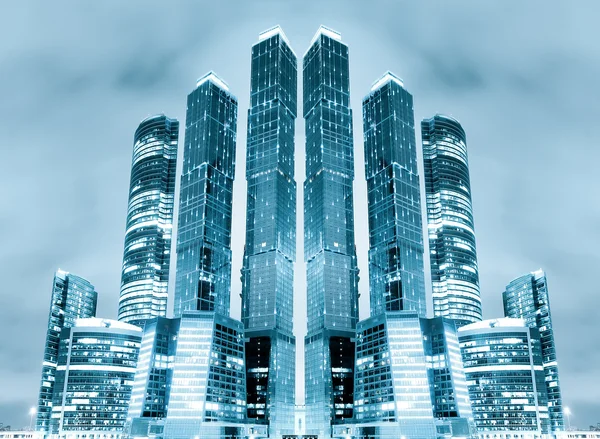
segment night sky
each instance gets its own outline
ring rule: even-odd
[[[0,35],[0,99],[1,159],[0,250],[3,283],[0,293],[0,421],[16,428],[29,426],[29,407],[36,406],[53,274],[59,267],[90,280],[99,292],[98,317],[116,318],[125,227],[133,135],[138,123],[148,115],[162,112],[181,121],[180,153],[183,145],[186,98],[198,78],[211,69],[219,73],[239,100],[237,164],[234,194],[232,316],[240,317],[240,277],[245,231],[245,147],[250,78],[250,49],[261,31],[280,23],[298,56],[302,56],[320,23],[339,31],[350,50],[350,74],[356,150],[355,211],[358,260],[361,271],[361,318],[368,315],[368,242],[362,135],[361,101],[377,78],[389,69],[402,78],[414,98],[418,143],[420,147],[419,120],[439,112],[457,117],[467,134],[484,318],[502,317],[501,291],[513,278],[540,268],[547,272],[564,404],[572,410],[571,424],[584,427],[600,422],[600,332],[598,271],[600,235],[599,171],[600,65],[599,2],[376,2],[321,2],[267,1],[237,2],[3,2]],[[305,266],[301,260],[296,264],[295,321],[298,351],[298,402],[303,402],[303,339],[305,332]],[[302,183],[304,179],[304,121],[299,117],[296,127],[296,180],[298,184],[298,226],[302,226]],[[302,257],[302,229],[298,229],[298,259]]]

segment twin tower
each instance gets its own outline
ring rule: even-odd
[[[200,79],[194,91],[188,96],[176,249],[177,259],[174,305],[175,329],[164,330],[179,334],[171,355],[174,362],[168,387],[165,437],[192,437],[202,423],[226,423],[266,426],[270,438],[294,433],[296,340],[293,331],[296,238],[295,123],[297,116],[297,57],[279,26],[262,33],[252,49],[250,108],[248,112],[246,169],[247,189],[246,241],[242,269],[242,325],[228,317],[230,312],[232,199],[235,168],[237,101],[224,82],[212,73]],[[354,154],[348,49],[337,32],[321,26],[303,57],[303,116],[305,120],[306,178],[304,184],[304,253],[307,281],[307,334],[304,341],[305,367],[306,432],[329,437],[331,425],[351,420],[354,415],[354,389],[359,297],[353,202]],[[371,316],[398,311],[410,311],[425,318],[426,308],[421,211],[412,99],[399,78],[389,73],[376,82],[363,103],[366,174],[368,189],[370,248],[369,253]],[[119,313],[119,319],[137,324],[166,316],[167,290],[178,122],[162,116],[144,121],[138,130],[135,147]],[[475,260],[472,288],[463,292],[460,318],[470,322],[481,319]],[[144,389],[134,386],[130,418],[144,418]],[[144,187],[160,157],[170,160],[170,166],[162,170],[156,187]],[[437,282],[436,309],[456,310],[444,289]],[[201,348],[191,342],[204,334],[210,342]],[[474,243],[462,239],[462,248],[471,248],[474,260]],[[159,331],[160,323],[153,323],[152,335]],[[144,204],[153,203],[154,208],[144,210]],[[171,146],[161,150],[159,144]]]

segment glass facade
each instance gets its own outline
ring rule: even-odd
[[[59,352],[50,426],[51,433],[61,437],[75,432],[121,433],[125,424],[139,353],[142,331],[139,327],[118,321],[90,318],[79,319],[74,327],[64,329],[61,333]]]
[[[458,336],[473,414],[480,436],[491,437],[503,437],[507,434],[528,437],[541,437],[550,433],[546,390],[539,334],[538,329],[527,327],[523,319],[505,319],[487,320],[463,326],[458,331]]]
[[[415,311],[423,318],[426,314],[426,303],[423,256],[424,252],[417,154],[415,138],[413,99],[399,78],[388,71],[384,76],[374,83],[370,94],[363,99],[363,115],[365,162],[368,196],[369,234],[369,263],[371,315],[375,316],[387,311]]]
[[[508,284],[503,294],[504,312],[506,317],[524,319],[528,326],[539,330],[541,342],[541,349],[545,378],[546,389],[548,397],[548,407],[552,432],[564,430],[564,422],[561,393],[559,383],[557,359],[553,331],[547,282],[546,275],[541,269],[515,279]]]
[[[242,273],[242,319],[245,328],[248,393],[247,405],[249,418],[269,424],[270,436],[277,437],[294,432],[295,374],[295,338],[293,334],[293,299],[294,265],[296,254],[296,183],[294,179],[294,142],[297,107],[297,58],[281,28],[277,26],[260,34],[258,42],[252,47],[250,108],[248,114],[247,153],[246,161],[247,195],[246,240]]]
[[[353,342],[358,315],[358,273],[354,235],[353,191],[354,167],[352,112],[350,108],[348,47],[342,42],[340,34],[323,26],[317,32],[303,58],[303,111],[305,122],[306,144],[306,180],[304,184],[304,255],[307,267],[307,319],[308,333],[305,339],[305,378],[306,432],[328,438],[331,434],[331,425],[352,417],[353,392],[354,346]]]
[[[119,306],[119,320],[140,325],[146,319],[158,316],[166,316],[172,231],[179,122],[164,115],[155,115],[142,121],[135,131],[124,251]]]
[[[438,114],[431,118],[423,120],[421,124],[427,209],[429,242],[434,314],[454,319],[459,326],[481,320],[482,316],[471,193],[465,132],[459,122],[448,116]]]
[[[37,409],[36,430],[48,433],[50,426],[50,421],[52,410],[52,401],[55,384],[61,331],[65,328],[72,327],[77,319],[94,317],[96,313],[97,301],[97,293],[91,283],[82,278],[59,269],[55,274],[53,282],[46,338],[39,396]]]
[[[456,322],[443,316],[427,319],[421,319],[425,353],[428,371],[428,377],[434,416],[440,435],[440,429],[445,430],[453,437],[475,437],[476,433],[471,407],[457,334]]]
[[[212,312],[186,311],[181,316],[175,356],[173,360],[173,372],[164,436],[171,439],[187,439],[195,437],[210,438],[239,438],[244,434],[246,415],[246,390],[244,356],[244,332],[242,323],[228,317]]]
[[[198,80],[196,88],[188,95],[178,223],[176,285],[174,297],[174,314],[176,318],[188,310],[214,311],[224,315],[229,315],[231,272],[231,230],[233,181],[235,170],[235,157],[237,114],[237,100],[229,91],[227,85],[217,76],[211,72]]]
[[[420,320],[416,312],[386,312],[360,322],[356,334],[356,370],[354,390],[355,438],[368,438],[403,437],[409,439],[436,438],[436,427],[434,422],[427,366]]]
[[[157,428],[155,421],[164,419],[167,414],[173,371],[173,366],[179,329],[180,319],[169,319],[162,317],[157,317],[146,321],[144,326],[137,368],[133,386],[131,400],[128,413],[128,421],[126,431],[131,437],[147,437],[152,430]]]

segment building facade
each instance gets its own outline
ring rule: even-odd
[[[195,310],[216,312],[225,315],[229,315],[231,275],[231,230],[233,183],[235,171],[236,131],[237,121],[237,99],[230,93],[227,85],[211,71],[198,80],[196,87],[188,96],[178,219],[176,285],[174,297],[174,316],[178,317],[185,311]]]
[[[297,108],[297,58],[281,28],[277,26],[260,34],[259,40],[252,48],[250,108],[248,114],[247,154],[246,159],[247,199],[246,240],[242,272],[242,315],[246,336],[246,368],[248,384],[248,418],[268,424],[271,437],[294,433],[295,377],[295,338],[293,334],[293,303],[294,265],[296,254],[296,183],[294,179],[295,153],[294,139]]]
[[[157,317],[146,321],[144,325],[139,356],[128,413],[128,420],[125,430],[126,437],[150,437],[154,434],[160,437],[167,412],[172,382],[174,361],[179,331],[180,319],[170,319],[163,317]]]
[[[231,318],[214,312],[194,311],[186,311],[181,315],[174,360],[167,415],[164,426],[164,439],[187,439],[197,437],[212,439],[241,439],[246,433],[246,390],[244,358],[244,331],[242,323]]]
[[[97,438],[116,437],[121,434],[125,425],[138,358],[142,333],[141,328],[123,322],[94,318],[78,319],[74,327],[64,329],[61,333],[58,361],[50,425],[50,433],[59,437],[73,437],[79,434]]]
[[[550,432],[550,426],[539,333],[538,329],[527,327],[522,319],[503,318],[478,322],[463,326],[458,331],[458,336],[472,409],[479,436],[483,439],[498,439],[510,436],[515,439],[526,439],[546,437]]]
[[[43,361],[42,372],[36,419],[36,430],[43,432],[49,432],[52,409],[52,401],[56,377],[61,331],[74,325],[77,319],[95,317],[97,304],[97,293],[94,286],[87,280],[59,269],[55,274],[53,282]]]
[[[436,439],[436,428],[433,417],[432,402],[428,378],[428,370],[424,347],[421,325],[418,313],[409,311],[398,311],[379,314],[358,323],[356,340],[356,367],[354,391],[354,419],[355,425],[354,438],[381,438],[404,437],[408,439]]]
[[[421,319],[421,329],[423,333],[424,350],[427,366],[429,387],[438,436],[461,437],[476,437],[476,431],[466,381],[458,339],[456,321],[443,317],[436,317],[427,319]]]
[[[503,294],[504,312],[506,317],[524,319],[528,326],[539,330],[541,341],[541,348],[545,378],[546,389],[548,397],[548,408],[552,432],[564,431],[564,422],[562,402],[558,372],[558,366],[551,314],[547,281],[545,273],[541,270],[527,274],[515,279],[508,284]]]
[[[370,94],[363,99],[363,120],[365,159],[365,172],[367,181],[369,226],[369,260],[371,312],[372,316],[391,311],[414,311],[424,318],[426,313],[426,303],[423,256],[424,252],[417,153],[415,138],[413,101],[412,96],[404,87],[403,82],[393,74],[388,72],[373,84]]]
[[[444,316],[454,319],[459,326],[481,320],[482,316],[471,192],[465,132],[459,122],[448,116],[438,114],[431,118],[423,120],[421,124],[428,225],[428,231],[434,312],[434,316]]]
[[[126,231],[119,303],[118,320],[140,325],[144,320],[159,316],[166,317],[171,248],[179,122],[164,115],[155,115],[143,120],[135,132],[134,140]]]
[[[358,273],[354,234],[353,190],[354,162],[352,115],[350,104],[348,48],[342,41],[339,33],[321,25],[303,58],[303,110],[306,138],[306,179],[304,183],[304,253],[307,269],[307,335],[305,339],[305,387],[306,433],[330,438],[332,425],[352,418],[355,328],[358,318]]]

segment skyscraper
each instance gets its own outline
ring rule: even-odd
[[[297,58],[281,28],[277,26],[260,34],[259,40],[252,48],[250,108],[248,114],[246,176],[248,185],[247,198],[246,241],[242,273],[242,315],[246,336],[246,366],[248,385],[248,417],[259,422],[268,422],[271,437],[294,433],[295,373],[295,338],[293,334],[293,297],[294,265],[296,253],[296,183],[294,179],[294,142],[297,105]]]
[[[423,318],[426,313],[426,304],[423,257],[424,253],[418,168],[414,126],[413,96],[405,89],[402,80],[388,71],[373,86],[370,93],[363,100],[363,114],[365,165],[368,192],[370,293],[372,316],[388,311],[415,311]]]
[[[423,120],[421,124],[427,209],[430,258],[434,311],[435,316],[444,316],[454,319],[459,326],[482,320],[482,315],[471,194],[465,132],[459,122],[448,116],[438,114],[431,118]]]
[[[144,320],[158,316],[166,317],[171,246],[179,122],[162,114],[149,117],[141,122],[134,135],[134,141],[126,231],[119,305],[119,320],[140,325]]]
[[[308,331],[305,341],[305,374],[306,432],[326,437],[331,436],[331,425],[352,417],[355,330],[358,318],[358,272],[354,236],[353,199],[354,162],[352,116],[350,104],[348,48],[342,41],[339,33],[321,25],[303,58],[303,107],[306,137],[306,180],[304,184],[304,254],[307,266],[307,321]]]
[[[354,382],[355,438],[403,437],[407,439],[434,439],[436,435],[432,406],[432,392],[429,385],[428,366],[420,318],[426,315],[419,181],[417,166],[412,96],[407,92],[401,80],[388,71],[373,84],[370,92],[363,100],[363,117],[365,156],[365,169],[368,193],[370,290],[371,317],[359,323],[356,338],[356,371]]]
[[[481,439],[497,439],[509,437],[516,439],[528,439],[546,437],[550,433],[547,402],[539,334],[538,329],[527,327],[522,319],[503,318],[478,322],[463,326],[458,331],[458,338],[475,422]]]
[[[77,319],[94,317],[96,313],[97,299],[97,293],[93,285],[87,280],[59,269],[55,274],[53,282],[45,346],[36,422],[36,430],[45,432],[49,432],[52,409],[52,402],[58,359],[60,337],[62,329],[72,327]]]
[[[242,323],[229,317],[231,274],[231,246],[232,194],[235,164],[237,101],[223,81],[211,71],[198,80],[196,88],[188,97],[177,243],[177,262],[175,300],[175,315],[179,322],[175,351],[172,361],[172,380],[167,393],[168,405],[163,437],[170,439],[188,439],[194,437],[239,439],[245,434],[246,409],[246,373],[244,365],[244,329]]]
[[[229,314],[231,275],[231,230],[233,183],[235,168],[235,157],[237,114],[237,99],[230,93],[227,85],[211,71],[198,80],[196,87],[188,96],[187,103],[185,139],[178,222],[176,284],[174,299],[174,317],[181,316],[182,312],[191,310],[214,311],[226,316]]]
[[[526,274],[511,281],[507,286],[503,294],[504,312],[506,317],[524,319],[528,327],[539,329],[541,340],[541,349],[545,379],[545,383],[548,396],[548,408],[550,419],[550,425],[553,432],[564,430],[564,421],[556,351],[554,339],[546,274],[541,270]]]
[[[52,437],[70,437],[105,439],[120,437],[126,421],[139,352],[142,332],[141,328],[127,323],[96,318],[77,319],[75,326],[63,329],[61,333],[55,389],[53,394],[52,417],[50,423]]]

